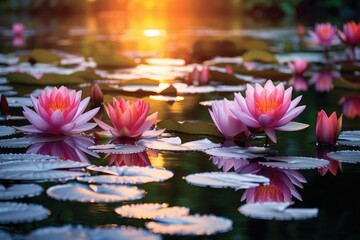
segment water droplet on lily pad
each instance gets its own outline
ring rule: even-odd
[[[0,224],[6,224],[23,223],[28,222],[39,221],[44,219],[47,218],[50,213],[49,210],[40,205],[36,204],[32,204],[13,202],[0,202],[0,211],[1,213]]]
[[[162,204],[158,203],[145,203],[141,204],[138,204],[124,205],[117,208],[115,210],[116,213],[123,217],[143,219],[161,218],[168,217],[174,217],[188,215],[189,213],[189,208],[183,207],[173,206],[175,207],[169,207],[169,205],[165,203]]]
[[[259,164],[269,167],[273,167],[283,169],[301,170],[302,169],[316,169],[325,167],[329,165],[329,161],[323,159],[307,157],[293,156],[282,156],[280,157],[266,157],[266,159],[270,161],[264,162],[259,162]]]
[[[92,229],[79,225],[74,226],[70,225],[67,225],[59,227],[48,227],[37,229],[33,231],[25,237],[25,240],[40,240],[47,239],[56,240],[73,239],[82,240],[105,239],[109,240],[128,239],[135,239],[160,240],[161,236],[142,229],[138,229],[133,227],[121,226],[122,227],[109,228],[101,227]]]
[[[205,187],[224,188],[245,189],[258,186],[261,184],[267,184],[270,180],[266,177],[258,175],[252,174],[240,174],[232,172],[206,172],[202,173],[198,173],[187,175],[185,178],[186,182],[193,185]]]
[[[161,182],[173,177],[173,173],[171,171],[163,169],[151,167],[127,166],[101,166],[97,167],[95,166],[91,166],[86,169],[93,171],[102,172],[110,175],[100,175],[84,177],[80,177],[76,180],[83,182],[103,184],[103,183],[110,184],[139,184],[151,182]]]
[[[300,220],[312,218],[317,217],[318,213],[318,208],[287,208],[293,203],[289,202],[258,202],[256,203],[251,203],[242,205],[238,210],[242,214],[249,217],[258,219],[271,220]]]
[[[226,232],[232,229],[232,220],[223,217],[219,217],[212,215],[187,215],[189,216],[171,217],[167,217],[154,219],[155,221],[148,222],[144,225],[151,231],[155,233],[163,234],[176,235],[197,235],[195,236],[204,235],[211,235],[217,233]]]
[[[27,197],[31,197],[36,196],[42,193],[43,189],[40,185],[34,184],[17,184],[11,185],[8,187],[3,186],[5,185],[0,184],[0,200],[9,200]]]
[[[0,137],[7,136],[14,134],[17,131],[12,127],[0,125]]]
[[[77,183],[70,183],[68,184],[60,185],[56,185],[51,187],[46,191],[47,195],[53,198],[58,200],[69,201],[86,202],[93,203],[104,203],[126,201],[140,199],[144,196],[144,191],[136,187],[127,186],[109,185],[88,185]]]
[[[330,158],[340,162],[353,163],[360,163],[360,151],[350,150],[341,150],[343,151],[339,151],[327,153],[327,156],[330,157]]]

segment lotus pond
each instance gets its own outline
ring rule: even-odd
[[[7,112],[2,98],[2,113],[0,121],[0,239],[154,239],[358,239],[360,235],[359,207],[356,190],[360,183],[359,123],[360,109],[359,78],[360,62],[349,58],[349,50],[339,42],[325,51],[323,47],[316,45],[308,35],[300,36],[295,26],[260,27],[238,30],[227,19],[205,23],[198,19],[190,29],[179,24],[167,29],[152,29],[130,26],[118,32],[98,19],[67,19],[44,25],[41,21],[26,25],[21,34],[13,33],[9,19],[1,25],[0,91],[10,106]],[[100,126],[75,134],[29,134],[16,128],[30,123],[23,115],[23,106],[34,107],[29,95],[38,100],[45,86],[50,91],[59,86],[82,92],[81,98],[92,97],[86,111],[100,107],[95,118],[111,124],[103,105],[121,98],[133,102],[139,99],[150,105],[149,115],[157,112],[155,130],[166,129],[160,135],[150,138],[104,138]],[[209,110],[216,101],[226,99],[232,102],[239,91],[244,97],[247,86],[263,86],[269,78],[277,86],[283,83],[285,89],[293,88],[291,99],[303,96],[297,105],[306,107],[293,121],[309,125],[298,131],[276,131],[276,142],[257,129],[250,128],[251,135],[238,134],[233,138],[225,138],[215,125]],[[334,145],[317,145],[317,136],[325,136],[335,128],[331,125],[316,131],[317,116],[321,109],[329,115],[335,111],[338,117],[342,114],[341,134]],[[308,64],[304,73],[296,75],[287,63],[298,59],[306,59]],[[90,92],[95,83],[100,86],[103,97],[102,104],[95,104],[93,99],[102,95]],[[313,30],[315,26],[304,26],[308,30]]]

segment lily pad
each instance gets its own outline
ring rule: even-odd
[[[5,240],[13,240],[13,237],[12,239],[11,235],[4,231],[0,230],[0,239]]]
[[[27,197],[31,197],[39,195],[43,190],[43,189],[40,185],[34,184],[17,184],[6,187],[5,186],[0,184],[0,200],[9,200]]]
[[[78,183],[71,183],[67,184],[61,185],[56,185],[51,187],[46,191],[47,195],[53,198],[58,200],[69,201],[86,202],[95,203],[104,203],[126,201],[140,199],[144,196],[144,191],[139,189],[136,187],[125,186],[107,185],[86,185]]]
[[[87,148],[93,151],[103,153],[130,154],[137,153],[145,151],[145,147],[137,145],[123,144],[107,144],[103,145],[94,145]]]
[[[173,206],[175,207],[169,207],[169,205],[165,203],[161,204],[157,203],[145,203],[141,204],[138,204],[124,205],[117,208],[115,210],[116,213],[123,217],[143,219],[162,218],[167,217],[171,217],[184,216],[189,214],[189,208],[183,207]]]
[[[30,74],[18,72],[12,72],[7,75],[7,78],[9,82],[18,84],[31,85],[39,85],[43,86],[52,85],[62,85],[65,83],[69,85],[70,84],[78,84],[85,83],[85,81],[81,76],[80,78],[80,74],[68,74],[48,73],[44,73],[40,78],[36,78]]]
[[[272,167],[276,168],[285,169],[299,170],[304,169],[317,169],[325,167],[329,165],[329,161],[323,159],[307,157],[291,156],[284,156],[280,157],[266,157],[266,159],[271,161],[264,162],[260,162],[258,163],[268,167]]]
[[[33,105],[31,99],[27,97],[7,97],[7,99],[9,107],[22,107],[24,105],[30,107],[34,106]]]
[[[182,96],[171,96],[155,95],[150,95],[149,98],[153,100],[169,102],[182,101],[184,100],[184,97]]]
[[[0,125],[0,137],[7,136],[14,134],[16,132],[14,128],[12,127]]]
[[[339,151],[327,153],[327,156],[330,157],[330,158],[340,162],[353,163],[360,163],[360,151],[350,150],[341,150],[343,151]]]
[[[47,218],[50,214],[49,210],[40,205],[36,204],[31,204],[12,202],[0,202],[0,211],[1,213],[0,224],[10,224],[30,222],[43,220],[43,219]]]
[[[11,86],[4,85],[0,85],[0,92],[4,92],[13,90],[13,87]]]
[[[127,166],[110,166],[112,167],[107,166],[103,167],[104,166],[95,167],[97,166],[91,166],[86,169],[90,170],[109,174],[111,175],[100,175],[84,177],[80,177],[76,180],[83,182],[103,184],[103,183],[110,184],[139,184],[151,182],[161,182],[173,177],[173,173],[171,171],[163,169],[151,167]]]
[[[101,54],[98,54],[93,57],[93,58],[95,62],[96,62],[98,67],[113,68],[129,68],[136,67],[136,62],[132,59],[123,55],[117,55],[111,54],[105,55]]]
[[[158,218],[154,221],[148,222],[144,225],[151,231],[155,233],[163,234],[176,235],[192,235],[196,236],[203,235],[210,235],[222,232],[226,232],[232,229],[232,221],[229,219],[212,215],[189,215],[187,216]]]
[[[182,144],[180,138],[178,137],[172,137],[174,138],[168,137],[170,138],[150,139],[145,139],[139,140],[136,144],[143,146],[147,148],[156,150],[165,151],[183,152],[194,151],[199,151],[204,150],[215,147],[219,147],[221,145],[212,142],[206,138],[200,140],[187,142]]]
[[[208,149],[204,151],[206,153],[212,156],[220,157],[225,158],[230,158],[247,159],[251,159],[261,157],[268,153],[269,150],[267,148],[259,147],[253,147],[245,148],[237,146],[232,146],[230,147],[224,147]]]
[[[56,53],[50,50],[44,49],[33,49],[28,56],[22,56],[20,60],[23,61],[28,61],[29,58],[31,58],[35,60],[36,62],[45,63],[53,63],[55,64],[60,63],[61,59],[61,57]]]
[[[16,154],[14,153],[10,153],[8,154],[0,154],[0,164],[1,162],[10,161],[20,161],[39,160],[43,160],[56,159],[58,158],[53,156],[40,154],[24,153],[20,153]]]
[[[233,188],[237,190],[240,189],[245,189],[258,186],[261,184],[266,184],[270,182],[269,178],[263,176],[251,174],[241,174],[230,172],[205,172],[203,173],[197,173],[188,175],[185,177],[185,181],[190,184],[203,187],[224,188]]]
[[[342,131],[339,136],[340,141],[341,140],[354,141],[360,141],[360,130],[357,130],[353,131]]]
[[[161,236],[142,229],[137,229],[133,227],[128,227],[124,226],[112,228],[96,228],[92,229],[78,225],[74,226],[70,225],[66,225],[61,227],[47,227],[35,230],[28,235],[23,239],[28,240],[39,240],[48,239],[55,240],[74,239],[82,240],[105,239],[109,240],[128,239],[137,239],[160,240]]]
[[[257,203],[251,203],[243,205],[238,209],[240,213],[244,215],[252,218],[268,220],[300,220],[312,218],[317,217],[318,213],[318,208],[287,208],[293,203],[289,202],[259,202]]]
[[[257,61],[265,63],[273,63],[277,64],[278,62],[278,61],[275,55],[269,52],[262,50],[249,50],[251,51],[247,51],[242,57],[244,62],[248,62]]]
[[[190,134],[204,135],[208,135],[220,137],[224,137],[223,136],[219,130],[218,130],[214,124],[206,122],[190,122],[188,121],[180,122],[172,120],[164,120],[157,123],[157,127],[161,129],[165,128],[168,131],[178,132]]]

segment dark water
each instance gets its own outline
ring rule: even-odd
[[[114,208],[123,204],[155,202],[167,203],[171,206],[185,206],[190,208],[190,213],[212,214],[229,218],[233,221],[233,229],[228,232],[206,237],[182,237],[164,236],[164,239],[331,239],[360,239],[359,204],[357,198],[357,190],[360,183],[360,165],[343,163],[335,176],[328,172],[322,177],[317,170],[299,170],[308,182],[303,184],[303,188],[296,187],[301,196],[302,201],[293,197],[294,207],[319,208],[319,217],[307,220],[290,221],[260,220],[248,218],[240,214],[237,209],[246,202],[240,200],[245,190],[219,189],[206,188],[189,185],[183,180],[184,176],[194,173],[219,170],[207,154],[200,152],[183,153],[159,152],[157,156],[148,155],[151,165],[165,168],[174,172],[174,177],[162,183],[149,183],[138,186],[147,192],[143,199],[124,203],[94,204],[58,201],[48,197],[44,193],[37,197],[18,200],[19,202],[40,203],[52,212],[48,219],[27,224],[5,225],[0,227],[13,233],[23,234],[42,227],[51,226],[61,226],[67,224],[80,224],[91,227],[100,226],[129,226],[144,227],[145,220],[137,220],[121,218],[114,212]],[[160,17],[157,23],[148,28],[146,20],[123,18],[102,21],[91,17],[75,19],[52,20],[46,23],[40,19],[24,18],[20,16],[14,19],[30,19],[26,23],[29,32],[22,50],[38,47],[57,49],[78,54],[88,51],[86,44],[87,40],[101,43],[107,41],[118,44],[117,51],[124,51],[130,54],[143,54],[172,57],[179,57],[193,46],[194,42],[208,34],[207,39],[235,39],[244,32],[250,35],[265,36],[272,46],[279,47],[280,42],[293,42],[294,25],[277,27],[266,26],[266,30],[257,30],[241,29],[245,24],[238,19],[208,22],[197,19],[195,24],[191,22],[177,22],[165,23]],[[297,156],[316,157],[318,153],[315,140],[315,122],[318,109],[324,109],[329,113],[336,111],[339,115],[343,109],[339,101],[342,96],[347,95],[359,96],[359,92],[335,88],[328,92],[318,92],[313,85],[305,92],[294,92],[294,96],[303,95],[300,105],[307,105],[306,109],[296,120],[310,125],[307,129],[296,132],[277,132],[278,144],[271,143],[270,147],[275,150],[279,156]],[[208,94],[185,95],[185,100],[171,104],[152,100],[147,97],[142,98],[150,103],[151,109],[159,112],[158,120],[172,119],[177,120],[198,120],[212,122],[207,108],[197,103],[201,101],[226,98],[233,99],[233,93],[214,93]],[[147,39],[139,39],[138,32],[146,29],[166,29],[166,35]],[[3,52],[15,51],[11,44],[11,37],[5,35],[10,25],[2,24],[3,32],[1,48]],[[351,119],[344,117],[342,130],[352,130],[359,129],[359,117]],[[20,85],[14,85],[15,90],[21,95],[29,93],[37,87],[24,87]],[[104,159],[104,154],[100,154],[100,159],[88,156],[91,163],[106,166],[108,159]],[[262,147],[265,139],[255,139],[249,144]],[[191,140],[209,136],[179,135],[186,139]],[[25,149],[0,149],[3,152],[25,152]],[[107,98],[125,96],[112,90]],[[45,189],[57,183],[41,183]],[[86,96],[89,91],[88,87],[75,87],[83,90]],[[14,114],[20,114],[21,109],[12,109]],[[12,122],[8,125],[25,124],[25,122]],[[337,149],[354,149],[339,145]],[[221,143],[222,139],[210,138]],[[273,37],[280,36],[277,43]],[[6,24],[14,20],[7,18]]]

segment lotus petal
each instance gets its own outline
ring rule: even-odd
[[[74,226],[70,225],[66,225],[61,227],[47,227],[35,230],[25,237],[25,240],[39,240],[48,239],[55,240],[74,239],[82,240],[105,239],[109,240],[128,239],[139,239],[158,240],[162,237],[145,230],[141,229],[137,229],[133,227],[127,227],[123,226],[114,228],[96,228],[92,229],[78,225]]]
[[[23,161],[28,160],[26,161],[33,160],[42,160],[57,159],[57,157],[56,156],[44,155],[40,154],[24,153],[10,153],[8,154],[0,154],[0,163],[6,161]]]
[[[270,161],[266,162],[259,162],[259,164],[261,164],[265,166],[278,168],[283,169],[301,170],[302,169],[316,169],[325,167],[329,165],[329,161],[323,159],[307,157],[295,156],[283,156],[279,157],[266,157],[266,159]]]
[[[15,129],[12,127],[0,125],[0,137],[7,136],[11,135],[15,133]]]
[[[222,232],[226,232],[232,229],[232,221],[226,218],[209,215],[189,215],[187,216],[158,218],[154,221],[148,222],[144,225],[151,231],[155,233],[175,235],[197,235],[195,236],[204,235],[210,235]]]
[[[0,224],[6,224],[23,223],[28,222],[39,221],[44,219],[47,218],[50,213],[49,210],[40,205],[36,204],[31,204],[11,202],[0,202],[0,211],[1,213]]]
[[[7,97],[7,99],[9,107],[22,107],[24,105],[30,107],[34,106],[30,98],[26,97]]]
[[[189,214],[189,208],[183,207],[173,206],[175,207],[169,207],[169,205],[165,203],[161,204],[157,203],[145,203],[141,204],[138,204],[124,205],[117,208],[115,210],[116,213],[123,217],[143,219],[161,218],[168,217],[173,217],[184,216]]]
[[[317,217],[318,213],[318,208],[287,208],[293,203],[289,202],[259,202],[257,203],[251,203],[242,205],[238,210],[241,214],[249,217],[258,219],[271,220],[300,220],[312,218]]]
[[[150,139],[142,139],[135,143],[138,145],[140,145],[150,149],[158,150],[163,151],[185,152],[190,151],[199,151],[208,149],[216,147],[220,147],[220,144],[217,144],[212,142],[206,138],[199,140],[187,142],[183,144],[181,144],[181,140],[178,136],[174,138],[170,138]]]
[[[27,197],[31,197],[36,196],[42,193],[43,189],[42,187],[36,184],[18,184],[12,185],[6,188],[5,186],[0,184],[0,200],[8,200],[22,198]]]
[[[51,187],[46,191],[47,195],[58,200],[69,201],[85,202],[96,203],[104,203],[125,201],[132,200],[141,199],[144,195],[144,191],[139,189],[136,187],[125,186],[103,185],[86,185],[78,183],[71,183],[67,184],[61,185],[56,185]]]
[[[327,153],[327,156],[330,157],[330,158],[340,162],[353,163],[360,163],[360,151],[350,150],[342,150],[344,151],[339,151]]]
[[[266,177],[258,175],[250,174],[241,174],[230,172],[206,172],[202,173],[197,173],[188,175],[185,177],[185,181],[190,184],[198,186],[206,187],[221,188],[233,188],[237,190],[240,189],[245,189],[258,186],[261,184],[267,184],[270,180]]]
[[[213,148],[205,150],[204,152],[212,156],[226,158],[251,159],[261,157],[268,153],[270,151],[266,148],[260,147],[253,147],[245,148],[237,146],[230,146],[232,147],[227,147]]]
[[[137,145],[123,144],[107,144],[103,145],[97,145],[91,146],[87,149],[89,149],[96,152],[105,153],[127,154],[130,154],[137,153],[145,151],[145,147]]]
[[[128,166],[110,166],[112,167],[107,166],[105,167],[101,166],[97,167],[95,166],[91,166],[86,169],[101,172],[106,173],[111,175],[99,175],[87,177],[80,177],[76,180],[83,182],[94,183],[120,184],[139,184],[151,182],[161,182],[166,180],[172,177],[174,175],[171,171],[163,169],[150,167]]]

